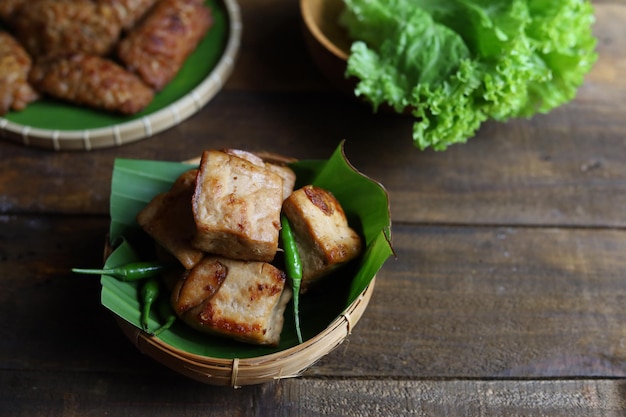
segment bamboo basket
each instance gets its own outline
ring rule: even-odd
[[[298,345],[273,354],[250,358],[237,358],[229,359],[209,357],[186,352],[168,345],[157,337],[151,336],[121,318],[117,318],[118,324],[128,339],[144,354],[171,369],[194,380],[211,385],[229,386],[235,388],[250,385],[260,384],[280,379],[298,377],[307,369],[338,346],[350,335],[352,330],[363,314],[371,298],[375,284],[375,277],[370,284],[354,302],[324,330],[312,338]]]
[[[225,8],[228,21],[228,40],[222,55],[209,75],[187,94],[163,108],[140,118],[103,127],[78,130],[67,130],[43,129],[13,122],[0,116],[0,136],[23,145],[61,151],[71,150],[76,151],[82,150],[87,151],[95,149],[120,146],[147,138],[179,124],[200,110],[219,92],[234,69],[235,61],[240,47],[242,31],[242,25],[239,6],[236,0],[221,0]]]
[[[329,324],[320,323],[319,332],[302,343],[255,356],[235,357],[240,353],[224,354],[203,354],[196,350],[192,352],[166,342],[167,338],[162,339],[148,334],[122,314],[114,314],[118,324],[125,335],[139,351],[165,366],[187,377],[205,384],[238,387],[264,383],[285,378],[297,377],[323,357],[340,345],[351,333],[367,308],[375,287],[376,273],[374,271],[365,287],[359,287],[360,293],[350,295],[350,305],[343,304],[336,317],[329,316]],[[278,163],[295,162],[295,159],[271,152],[256,152],[263,160]],[[394,253],[388,236],[382,228],[380,232],[370,243],[375,246],[375,240],[384,238],[389,250],[386,257]],[[103,257],[106,261],[113,253],[110,236],[106,235]],[[382,186],[378,184],[385,196],[385,213],[389,212],[387,195]],[[198,164],[199,156],[182,162],[186,164]],[[339,147],[333,155],[338,155]],[[353,172],[358,172],[352,167]]]

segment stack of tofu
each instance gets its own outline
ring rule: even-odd
[[[343,209],[331,193],[313,185],[294,190],[296,175],[287,165],[264,159],[250,152],[232,149],[203,151],[199,167],[183,173],[167,192],[157,195],[137,216],[138,223],[168,254],[176,258],[183,267],[173,286],[171,300],[175,312],[185,323],[198,330],[230,337],[244,342],[274,346],[279,343],[285,309],[292,296],[292,290],[278,260],[281,212],[285,214],[292,225],[303,268],[301,291],[305,292],[337,267],[357,257],[363,248],[361,238],[348,224]]]

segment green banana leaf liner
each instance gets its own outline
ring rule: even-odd
[[[303,160],[290,164],[297,177],[296,188],[309,184],[314,184],[332,192],[342,205],[351,226],[361,234],[366,246],[364,253],[356,260],[340,268],[317,289],[300,297],[300,323],[304,340],[310,339],[325,329],[353,303],[367,287],[393,251],[391,243],[391,224],[388,195],[382,185],[357,171],[345,157],[343,141],[328,160]],[[123,159],[116,159],[114,166],[110,203],[111,219],[109,234],[110,244],[114,249],[104,264],[106,268],[119,266],[139,260],[149,260],[155,245],[136,224],[136,215],[156,194],[167,191],[178,176],[191,168],[190,164],[170,162]],[[168,330],[157,336],[165,343],[189,353],[217,358],[250,358],[274,353],[296,346],[298,342],[293,317],[293,310],[291,305],[285,310],[285,321],[279,347],[256,346],[198,332],[178,321]],[[102,289],[101,302],[105,307],[121,318],[140,328],[140,313],[139,284],[135,282],[123,282],[104,274],[101,278]],[[152,330],[160,326],[162,319],[154,312],[150,318],[149,325]]]

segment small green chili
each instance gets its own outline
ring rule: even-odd
[[[156,276],[163,272],[168,267],[162,263],[150,262],[134,262],[118,267],[107,269],[82,269],[76,268],[72,269],[72,272],[86,274],[90,274],[107,275],[112,276],[122,281],[133,281]]]
[[[297,247],[294,235],[289,221],[285,215],[281,213],[281,240],[285,257],[285,267],[288,277],[291,281],[293,292],[294,317],[297,335],[299,343],[303,342],[301,333],[299,317],[299,300],[300,286],[302,278],[302,262]]]
[[[164,331],[170,328],[174,323],[177,318],[172,308],[168,297],[160,297],[157,304],[157,309],[160,318],[164,321],[163,325],[154,331],[153,335],[157,336]]]
[[[140,291],[141,295],[142,307],[140,320],[141,322],[142,329],[147,332],[149,327],[148,322],[149,317],[152,306],[158,298],[160,291],[160,284],[158,280],[153,277],[145,282],[142,286]]]

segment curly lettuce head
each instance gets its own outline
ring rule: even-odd
[[[354,40],[345,75],[359,78],[354,94],[364,97],[376,109],[384,103],[401,112],[410,111],[416,118],[413,131],[413,141],[421,149],[445,150],[450,144],[466,142],[487,119],[506,120],[512,117],[529,117],[538,112],[546,112],[573,99],[579,86],[597,58],[594,51],[595,39],[592,34],[593,8],[584,0],[446,0],[435,2],[424,0],[344,0],[346,7],[340,21]]]

